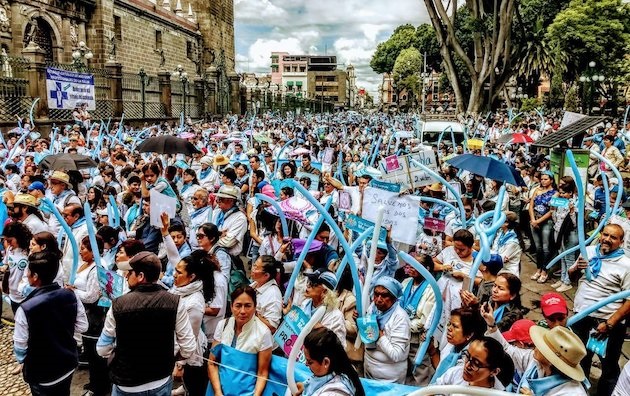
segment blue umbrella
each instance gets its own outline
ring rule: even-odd
[[[512,168],[503,162],[486,156],[479,156],[472,154],[462,154],[448,160],[447,161],[450,165],[456,168],[466,170],[474,174],[479,175],[493,180],[502,181],[517,186],[525,186],[526,184],[516,169]]]

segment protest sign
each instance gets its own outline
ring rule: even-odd
[[[441,219],[429,217],[425,217],[424,222],[424,228],[427,229],[440,232],[444,232],[445,228],[445,221]]]
[[[417,227],[418,207],[417,201],[409,195],[400,196],[396,193],[372,187],[367,187],[364,193],[363,199],[362,218],[375,222],[379,206],[384,206],[385,210],[384,214],[383,225],[392,227],[392,239],[396,241],[412,245],[415,241]]]
[[[107,307],[111,306],[111,301],[116,298],[121,296],[123,293],[123,277],[116,272],[99,266],[96,269],[99,286],[101,290],[101,297],[98,302],[99,306]]]
[[[157,227],[161,229],[162,228],[161,213],[167,213],[170,219],[174,218],[176,214],[177,199],[166,195],[159,192],[154,189],[150,189],[150,225]]]
[[[287,357],[289,356],[297,339],[299,334],[309,321],[309,316],[304,313],[299,307],[293,306],[285,316],[283,321],[274,334],[274,340],[280,347]],[[298,355],[298,361],[301,363],[305,363],[305,358],[302,350]]]
[[[550,202],[550,206],[555,207],[563,208],[567,208],[569,205],[569,200],[565,198],[557,197],[552,197],[551,201]]]
[[[329,165],[333,163],[334,159],[334,152],[333,148],[329,147],[327,147],[324,151],[322,162],[323,164],[327,164]]]
[[[315,174],[304,172],[297,172],[295,177],[299,180],[304,177],[305,177],[311,180],[311,184],[309,190],[310,191],[318,191],[318,189],[320,181],[320,176]]]
[[[414,188],[428,185],[434,183],[434,179],[418,166],[409,161],[410,180]],[[424,165],[430,169],[437,172],[438,170],[435,152],[431,149],[408,155],[408,160],[412,159]]]
[[[349,214],[345,223],[345,227],[360,234],[369,228],[375,226],[374,222],[367,220],[353,214]],[[387,233],[387,230],[381,227],[380,235],[379,236],[379,240],[385,242]]]
[[[384,159],[385,163],[385,167],[387,172],[392,172],[397,171],[402,169],[402,167],[399,160],[397,155],[393,155],[389,156]]]
[[[51,109],[73,109],[81,105],[86,102],[88,110],[95,110],[96,106],[94,76],[91,74],[74,72],[55,68],[46,68],[46,83],[48,107]]]
[[[393,183],[401,184],[404,189],[420,187],[434,183],[434,179],[422,169],[409,161],[412,159],[426,166],[432,170],[437,171],[437,163],[433,149],[428,149],[396,158],[397,162],[392,161],[391,156],[381,161],[380,168],[384,174],[382,180]],[[394,167],[398,164],[398,168]]]
[[[457,193],[457,197],[456,197],[451,190],[447,188],[446,191],[446,201],[449,202],[453,202],[457,201],[458,197],[461,197],[461,185],[459,182],[455,181],[449,183]]]
[[[385,190],[397,193],[399,193],[401,188],[400,184],[384,182],[379,180],[373,179],[372,179],[370,183],[371,188],[372,187],[379,188]]]

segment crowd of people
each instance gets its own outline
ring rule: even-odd
[[[488,140],[482,149],[468,148],[464,142],[423,142],[394,134],[419,127],[416,117],[341,113],[285,119],[269,114],[253,119],[228,118],[215,122],[191,123],[179,128],[165,124],[134,130],[126,125],[105,126],[83,119],[43,139],[27,123],[1,143],[0,195],[7,214],[3,229],[2,291],[14,314],[15,375],[22,373],[33,395],[68,395],[76,367],[88,368],[89,383],[84,386],[84,395],[222,395],[263,394],[270,381],[273,356],[288,356],[273,336],[297,310],[309,319],[322,307],[326,313],[304,340],[303,359],[313,375],[297,384],[300,395],[366,395],[365,379],[416,387],[431,385],[467,385],[533,395],[586,395],[591,393],[589,379],[594,355],[598,355],[602,370],[595,395],[630,395],[630,365],[622,371],[619,362],[630,310],[630,301],[621,298],[590,311],[591,306],[630,288],[630,250],[625,250],[630,224],[629,178],[619,180],[610,165],[591,154],[586,183],[585,233],[599,227],[599,235],[582,256],[578,250],[563,257],[556,268],[546,269],[554,257],[579,244],[578,185],[572,176],[551,173],[550,156],[527,145],[497,143],[506,133],[524,133],[534,140],[557,131],[561,119],[528,117],[515,123],[502,113],[486,119],[466,119],[469,136]],[[408,230],[416,243],[410,244],[395,240],[391,226],[373,251],[369,240],[350,253],[344,249],[360,236],[346,224],[350,215],[362,216],[364,193],[387,174],[378,163],[391,155],[404,156],[421,150],[423,144],[434,149],[441,179],[424,186],[410,185],[401,194],[432,199],[418,201],[417,229]],[[629,163],[622,128],[615,121],[588,130],[581,147],[603,156],[622,172]],[[523,178],[525,186],[506,185],[506,195],[499,194],[504,183],[452,167],[447,160],[468,151],[504,162]],[[505,220],[492,239],[490,259],[482,262],[477,273],[470,273],[482,243],[474,219],[494,210],[505,213]],[[137,142],[167,133],[188,140],[198,151],[187,155],[138,152]],[[47,155],[62,153],[90,155],[99,166],[82,169],[45,169],[40,163]],[[543,321],[527,320],[529,309],[521,302],[523,279],[528,274],[538,284]],[[339,269],[345,255],[353,255],[361,286],[370,292],[365,312],[358,312],[356,286],[350,265]],[[176,200],[175,216],[153,212],[155,192]],[[373,318],[379,331],[375,341],[366,343],[362,319]],[[104,290],[103,274],[122,280],[118,291]],[[310,196],[323,206],[331,200],[327,220],[317,223],[322,214],[309,200]],[[251,382],[235,384],[229,370],[249,373]],[[398,256],[407,251],[434,279]],[[241,368],[226,364],[234,353],[246,353]],[[444,182],[457,186],[461,197],[449,197]],[[461,198],[463,217],[447,202]],[[424,342],[429,342],[426,354],[415,359]],[[571,307],[564,294],[576,288]],[[441,295],[436,296],[430,283],[436,279]],[[428,219],[440,221],[445,227],[437,230]],[[443,312],[436,312],[436,299],[442,299]],[[622,206],[610,216],[619,195]],[[521,258],[531,252],[531,264]],[[580,318],[567,326],[572,314]]]

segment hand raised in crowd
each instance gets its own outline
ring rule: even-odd
[[[493,327],[496,325],[494,317],[494,312],[492,306],[487,302],[481,306],[480,309],[481,316],[482,316],[488,326],[489,327]]]
[[[467,290],[461,290],[460,292],[460,296],[462,301],[462,305],[470,307],[471,306],[479,303],[479,301],[475,295],[471,292]]]
[[[170,219],[168,214],[167,213],[163,213],[160,215],[161,223],[162,221],[162,226],[161,231],[163,236],[169,235],[168,234],[168,229],[170,225]]]

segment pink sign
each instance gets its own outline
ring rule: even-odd
[[[431,230],[440,232],[444,232],[445,228],[445,221],[437,218],[425,217],[424,222],[424,228]]]
[[[386,170],[387,172],[391,172],[399,170],[402,168],[396,155],[392,155],[385,158]]]

